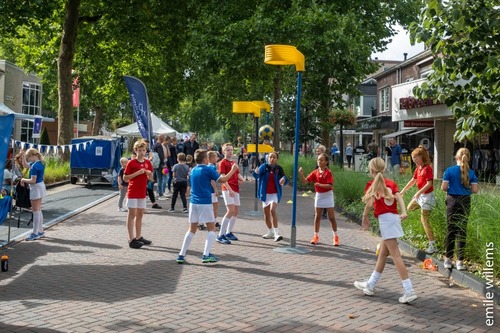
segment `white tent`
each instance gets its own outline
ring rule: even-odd
[[[158,117],[155,114],[151,113],[151,121],[153,129],[153,135],[157,135],[162,134],[169,136],[177,136],[178,132],[164,122]],[[120,128],[116,129],[116,134],[126,136],[137,137],[141,137],[138,127],[137,122]]]

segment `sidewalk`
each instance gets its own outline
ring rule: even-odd
[[[376,260],[374,252],[379,239],[337,214],[341,247],[331,246],[331,232],[328,221],[323,219],[319,246],[309,245],[313,229],[313,196],[297,195],[297,246],[312,249],[308,254],[283,254],[272,250],[289,244],[292,205],[286,203],[291,197],[292,187],[286,187],[282,203],[278,207],[281,231],[286,240],[277,244],[260,236],[267,231],[262,218],[249,215],[254,206],[254,182],[242,184],[242,205],[234,232],[241,239],[230,245],[215,244],[212,252],[222,259],[217,264],[201,264],[201,257],[205,236],[205,231],[198,231],[187,254],[187,262],[179,266],[175,261],[187,228],[187,214],[166,212],[171,200],[159,202],[163,210],[150,210],[144,217],[143,235],[154,243],[139,250],[128,249],[125,225],[126,213],[117,213],[117,196],[46,230],[47,238],[33,242],[24,241],[0,252],[10,256],[9,272],[0,272],[0,332],[286,332],[487,332],[492,330],[486,324],[484,296],[457,286],[450,287],[440,273],[422,270],[418,260],[405,256],[405,262],[419,298],[409,306],[397,303],[402,287],[392,262],[388,264],[374,296],[368,297],[353,287],[354,280],[370,277]],[[219,216],[223,216],[224,204],[220,198]],[[177,212],[182,207],[178,199]]]

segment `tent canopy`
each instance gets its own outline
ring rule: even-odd
[[[158,117],[153,113],[151,113],[151,120],[153,131],[153,135],[164,134],[168,136],[177,136],[178,132],[164,122]],[[136,137],[141,137],[138,127],[137,122],[120,128],[116,129],[116,134],[125,136]]]

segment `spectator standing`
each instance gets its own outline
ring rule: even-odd
[[[353,149],[350,143],[348,142],[345,150],[346,158],[348,164],[348,168],[351,168],[351,164],[353,156]]]
[[[165,139],[165,135],[162,134],[158,135],[157,140],[153,146],[153,151],[158,154],[159,159],[159,163],[157,167],[155,165],[154,172],[155,178],[157,183],[157,187],[158,197],[163,199],[163,191],[162,187],[163,181],[163,170],[164,162],[167,157],[166,155],[165,157],[165,152],[163,147],[163,143]]]
[[[173,176],[173,186],[174,190],[172,196],[171,207],[167,212],[175,212],[175,206],[178,195],[180,195],[183,206],[183,213],[188,213],[186,197],[186,192],[188,184],[189,167],[186,163],[186,159],[184,153],[180,153],[178,156],[179,163],[174,165],[171,172]]]
[[[121,168],[118,175],[119,198],[118,205],[118,211],[121,212],[127,212],[127,210],[123,206],[124,199],[126,198],[126,194],[128,189],[128,182],[123,179],[126,166],[128,162],[128,160],[125,156],[120,159]]]
[[[403,157],[402,156],[402,150],[401,146],[397,143],[394,137],[390,138],[389,142],[391,149],[391,157],[390,157],[393,176],[395,178],[399,177],[400,173],[400,168]]]
[[[194,156],[195,151],[198,149],[199,149],[199,145],[197,141],[196,140],[197,136],[193,133],[190,138],[190,140],[186,141],[184,144],[184,153],[187,155],[185,156],[190,155]]]

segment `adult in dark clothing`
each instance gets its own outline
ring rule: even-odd
[[[163,192],[161,184],[162,184],[163,180],[163,175],[162,171],[163,169],[165,156],[163,146],[163,142],[165,139],[165,135],[161,134],[159,134],[156,141],[153,147],[153,151],[157,153],[159,157],[160,162],[158,167],[154,169],[157,186],[158,195],[159,197],[163,197]]]
[[[199,149],[199,145],[197,141],[196,140],[196,134],[192,134],[190,140],[185,142],[184,145],[184,153],[187,155],[185,156],[190,155],[194,157],[194,154],[197,149]]]

